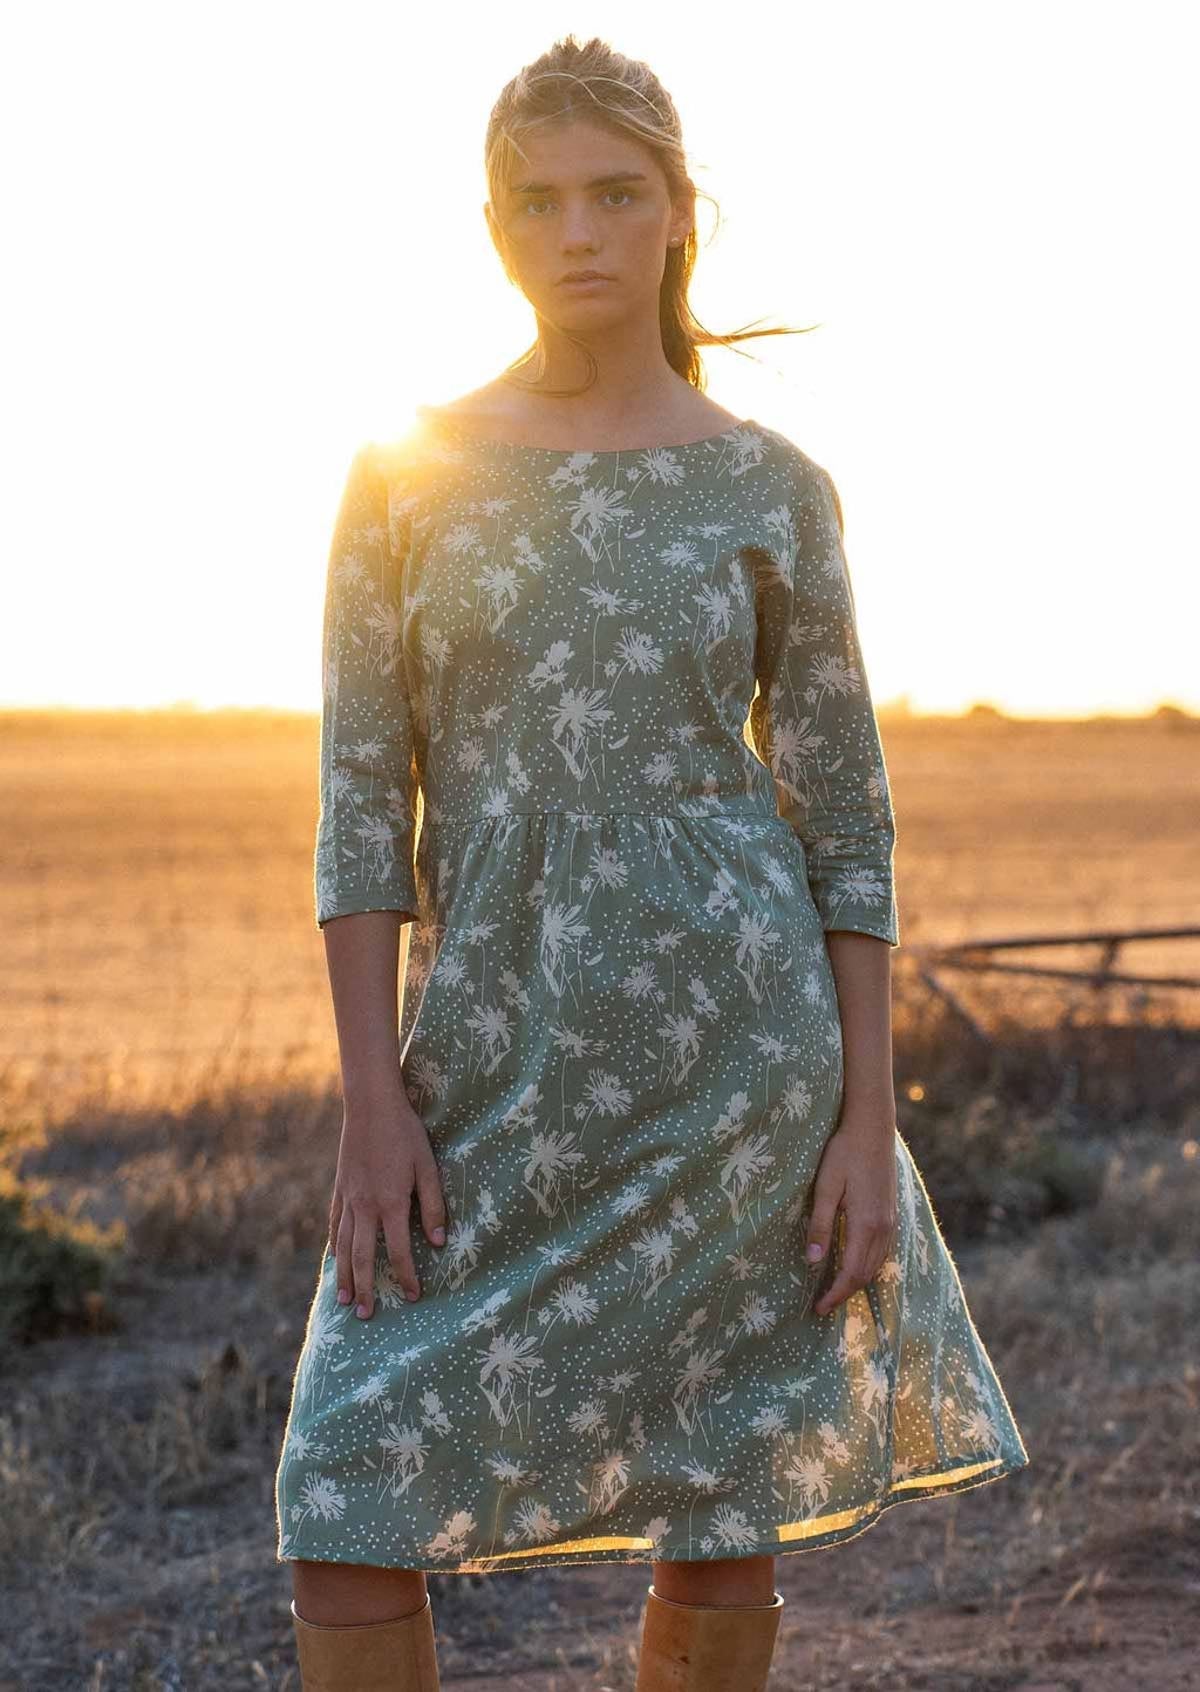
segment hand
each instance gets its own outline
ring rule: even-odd
[[[447,1211],[438,1167],[425,1127],[402,1090],[345,1112],[335,1184],[330,1213],[329,1249],[336,1254],[339,1303],[354,1302],[359,1316],[367,1320],[374,1309],[376,1247],[380,1222],[384,1229],[392,1274],[411,1300],[419,1298],[421,1289],[412,1254],[409,1228],[413,1191],[418,1195],[423,1227],[432,1246],[444,1246]]]
[[[863,1288],[874,1278],[893,1248],[897,1218],[897,1186],[895,1124],[871,1118],[845,1119],[827,1141],[817,1173],[805,1252],[811,1263],[827,1260],[837,1212],[840,1204],[846,1217],[845,1248],[836,1278],[812,1304],[815,1314],[826,1315],[853,1293]],[[814,1259],[810,1252],[814,1243],[822,1248],[820,1257]]]

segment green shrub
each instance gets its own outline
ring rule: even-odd
[[[103,1328],[112,1325],[106,1298],[125,1228],[118,1222],[106,1231],[90,1221],[66,1217],[44,1202],[48,1182],[23,1180],[0,1161],[0,1350],[66,1330]]]

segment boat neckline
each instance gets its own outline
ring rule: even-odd
[[[606,458],[658,452],[680,452],[703,446],[731,437],[736,431],[749,429],[764,430],[764,426],[754,418],[737,419],[721,430],[701,438],[687,442],[616,448],[600,448],[578,447],[569,449],[545,447],[480,435],[460,425],[454,417],[432,406],[420,405],[416,409],[419,417],[432,420],[435,425],[472,444],[502,451],[531,453],[549,457],[570,458],[577,457]]]

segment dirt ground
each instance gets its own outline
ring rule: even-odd
[[[989,1487],[953,1500],[918,1502],[891,1510],[866,1534],[828,1553],[788,1555],[777,1562],[778,1587],[785,1599],[769,1692],[922,1688],[942,1692],[1174,1692],[1200,1686],[1196,1620],[1200,1565],[1197,1544],[1114,1543],[1108,1561],[1087,1570],[1065,1565],[1032,1576],[1019,1593],[991,1592],[969,1572],[988,1567]],[[629,1566],[589,1566],[554,1572],[492,1576],[473,1581],[430,1575],[443,1692],[631,1692],[634,1683],[637,1629],[648,1573]],[[158,1596],[148,1593],[139,1605],[95,1610],[86,1629],[89,1646],[101,1653],[166,1615],[196,1581],[229,1592],[242,1572],[248,1595],[228,1616],[241,1648],[221,1654],[228,1668],[218,1679],[130,1679],[115,1659],[80,1687],[269,1687],[299,1692],[298,1672],[280,1657],[280,1611],[287,1600],[263,1569],[270,1549],[260,1540],[227,1547],[212,1561],[164,1572]],[[948,1538],[975,1594],[938,1597],[929,1559],[942,1558]],[[11,1679],[0,1686],[15,1692],[26,1684]]]
[[[862,1533],[838,1546],[777,1557],[777,1585],[785,1599],[770,1692],[925,1688],[943,1692],[1169,1692],[1199,1686],[1200,1513],[1193,1504],[1200,1370],[1123,1371],[1090,1406],[1072,1360],[1045,1330],[1014,1346],[1002,1337],[1015,1288],[1044,1283],[1051,1254],[1042,1247],[977,1247],[958,1255],[966,1291],[1017,1390],[1017,1410],[1033,1460],[1027,1470],[953,1496],[896,1503]],[[301,1692],[288,1613],[290,1571],[274,1561],[270,1484],[285,1378],[270,1365],[278,1344],[260,1317],[265,1286],[228,1270],[127,1292],[125,1333],[51,1340],[29,1350],[22,1397],[40,1410],[28,1452],[60,1453],[90,1415],[90,1436],[140,1474],[146,1494],[118,1516],[99,1496],[91,1512],[49,1501],[43,1526],[32,1527],[44,1571],[54,1566],[45,1537],[57,1530],[66,1574],[45,1592],[25,1585],[10,1593],[0,1634],[0,1692],[229,1692],[236,1687]],[[478,1576],[429,1575],[444,1692],[632,1692],[648,1565],[591,1564]],[[50,1472],[31,1461],[8,1501],[23,1516],[35,1516]],[[0,1478],[12,1480],[20,1441],[0,1453]],[[1177,1485],[1165,1460],[1173,1447],[1182,1466]]]
[[[19,825],[1,845],[0,1138],[45,1120],[51,1139],[29,1165],[62,1213],[128,1226],[128,1263],[112,1296],[113,1329],[52,1336],[0,1357],[0,1692],[301,1692],[289,1615],[290,1571],[275,1561],[273,1477],[327,1204],[337,1125],[328,1095],[333,1021],[310,904],[315,723],[96,722],[10,722],[0,752]],[[1195,1019],[1150,1029],[1146,1004],[1106,1026],[1089,989],[1075,989],[1065,1023],[1037,1016],[1028,981],[990,997],[1012,1012],[1008,1039],[987,1047],[902,978],[897,960],[896,1070],[903,1119],[950,1231],[969,1306],[1007,1389],[1032,1461],[1022,1472],[950,1497],[900,1502],[843,1545],[778,1556],[776,1582],[785,1599],[770,1691],[1171,1692],[1200,1686],[1200,1261],[1200,1053]],[[1158,725],[914,723],[887,727],[902,820],[900,867],[906,950],[980,934],[1181,926],[1194,907],[1195,736]],[[631,1692],[649,1564],[598,1564],[467,1577],[429,1574],[444,1692]],[[1123,948],[1121,967],[1173,976],[1195,972],[1186,947],[1152,941]],[[953,988],[990,1033],[987,993],[960,976]]]

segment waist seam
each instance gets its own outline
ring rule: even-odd
[[[779,812],[758,808],[707,810],[653,810],[641,809],[596,811],[584,809],[550,808],[541,807],[531,810],[512,809],[499,813],[442,813],[435,818],[427,813],[426,823],[431,826],[453,823],[503,822],[512,818],[523,817],[564,816],[583,821],[602,820],[606,818],[627,816],[639,818],[669,817],[687,821],[699,821],[740,818],[774,821],[783,820]]]

